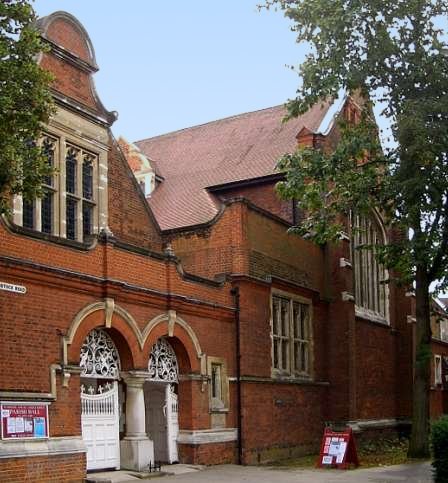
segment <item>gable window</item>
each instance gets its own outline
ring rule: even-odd
[[[272,347],[272,363],[273,373],[277,375],[294,376],[311,376],[311,306],[310,301],[292,296],[280,294],[272,294],[272,308],[271,312],[272,316],[271,325]]]
[[[15,222],[29,229],[80,242],[86,242],[89,236],[98,231],[98,209],[99,185],[98,172],[99,156],[90,151],[52,135],[45,135],[41,142],[49,165],[55,168],[55,174],[44,179],[43,190],[43,196],[32,201],[21,200],[21,217],[17,214],[20,208],[20,204],[15,203]]]
[[[366,217],[355,214],[351,214],[351,257],[353,266],[355,305],[357,315],[383,322],[387,322],[388,316],[388,287],[386,282],[388,277],[386,269],[378,261],[373,251],[367,248],[363,250],[362,246],[370,246],[381,245],[386,242],[384,233],[378,221],[373,217]]]

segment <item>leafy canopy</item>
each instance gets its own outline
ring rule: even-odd
[[[340,125],[341,141],[333,153],[304,148],[283,157],[278,166],[287,173],[286,181],[278,187],[282,196],[299,199],[306,219],[297,230],[321,243],[338,238],[343,227],[340,223],[341,215],[352,209],[366,213],[373,207],[384,213],[386,224],[402,233],[410,233],[410,237],[402,237],[386,247],[377,248],[380,259],[390,268],[396,268],[407,282],[414,280],[417,267],[424,271],[429,281],[439,280],[439,290],[447,287],[448,249],[448,56],[441,26],[447,27],[448,0],[276,0],[267,2],[266,6],[283,9],[293,23],[292,29],[297,32],[297,41],[308,43],[311,51],[299,69],[301,79],[296,98],[288,102],[289,117],[297,116],[326,99],[336,97],[340,89],[360,94],[362,114],[359,124],[347,123]],[[382,114],[390,123],[393,142],[385,149],[381,148],[372,110],[373,100],[382,107]]]
[[[28,200],[42,194],[41,185],[45,176],[49,174],[50,169],[40,147],[35,142],[39,137],[43,126],[53,111],[53,103],[49,89],[50,75],[39,67],[36,61],[38,54],[44,49],[37,31],[32,27],[36,17],[28,0],[1,0],[0,5],[0,214],[8,210],[8,204],[12,194],[22,193]]]

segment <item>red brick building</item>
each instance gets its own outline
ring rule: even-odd
[[[41,55],[40,64],[55,74],[53,90],[58,109],[41,139],[57,171],[47,182],[45,197],[30,204],[15,197],[12,217],[0,220],[0,397],[1,404],[0,481],[81,481],[87,469],[116,468],[144,469],[150,461],[206,463],[236,462],[253,463],[317,451],[324,424],[350,425],[359,432],[398,428],[410,417],[412,326],[408,321],[412,305],[401,289],[379,283],[387,274],[369,255],[351,251],[351,246],[366,242],[388,242],[379,216],[352,221],[365,228],[365,235],[348,236],[337,246],[319,247],[286,231],[301,216],[292,202],[279,201],[273,188],[281,176],[274,171],[277,157],[303,143],[331,146],[337,140],[334,117],[356,115],[356,101],[348,98],[336,113],[330,105],[316,107],[298,119],[282,125],[283,108],[278,107],[245,114],[131,144],[115,141],[109,128],[116,117],[104,108],[94,88],[93,75],[98,68],[89,36],[77,20],[60,11],[39,21],[39,27],[51,50]]]

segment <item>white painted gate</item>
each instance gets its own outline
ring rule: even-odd
[[[119,426],[118,385],[116,381],[112,384],[108,383],[104,386],[98,386],[98,394],[94,394],[94,389],[91,385],[87,391],[91,393],[86,393],[84,386],[82,386],[81,399],[81,410],[82,436],[87,449],[87,470],[110,468],[120,469]]]
[[[172,384],[168,384],[166,388],[166,409],[168,454],[169,463],[178,462],[178,453],[177,440],[179,431],[178,414],[178,396],[174,391],[174,387]]]

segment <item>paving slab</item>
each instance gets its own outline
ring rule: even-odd
[[[306,469],[251,466],[224,465],[208,467],[202,471],[162,477],[161,482],[166,483],[344,483],[396,483],[400,482],[413,483],[428,483],[432,481],[431,467],[429,463],[420,463],[363,469],[348,470],[326,469]]]
[[[179,475],[187,473],[194,473],[203,470],[206,466],[199,465],[177,464],[171,465],[162,465],[160,472],[146,473],[148,472],[140,472],[125,470],[110,471],[89,473],[86,479],[86,483],[130,483],[138,481],[147,480],[164,476],[170,476]]]

